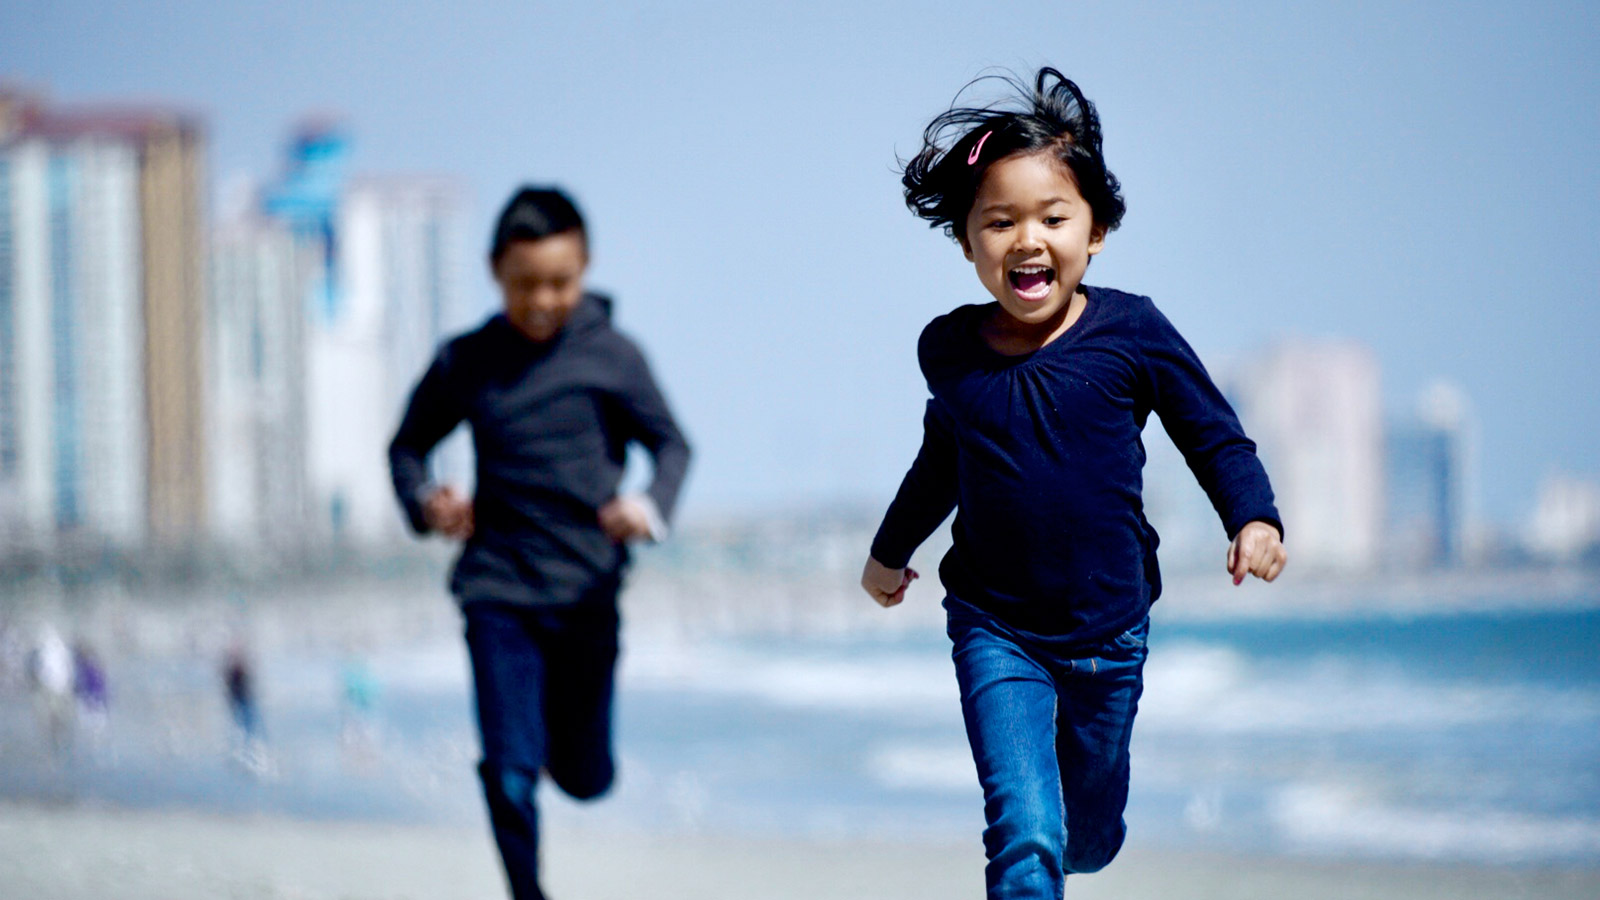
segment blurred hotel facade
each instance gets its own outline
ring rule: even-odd
[[[59,111],[24,93],[0,88],[0,560],[8,565],[69,560],[107,567],[161,559],[302,560],[335,551],[380,552],[403,538],[387,479],[385,445],[407,391],[444,335],[470,322],[462,286],[464,194],[452,181],[435,177],[351,178],[344,171],[349,144],[336,123],[312,123],[295,135],[284,171],[275,182],[207,224],[204,128],[197,118],[174,110],[118,107]],[[467,455],[457,439],[443,464],[459,473]]]
[[[1285,340],[1226,375],[1229,394],[1271,474],[1291,537],[1295,565],[1315,571],[1362,571],[1439,568],[1486,562],[1486,526],[1471,501],[1476,495],[1476,428],[1464,392],[1441,381],[1427,387],[1413,410],[1387,415],[1383,406],[1380,364],[1367,346],[1350,340]]]
[[[405,538],[388,483],[385,447],[406,395],[440,340],[482,314],[465,299],[466,205],[462,188],[445,177],[368,177],[349,174],[349,139],[337,122],[309,122],[294,133],[280,174],[233,191],[214,216],[208,215],[204,126],[193,116],[170,110],[120,107],[64,111],[0,85],[0,564],[136,565],[183,554],[266,570],[342,553],[381,555],[395,552]],[[1567,562],[1600,558],[1600,487],[1592,477],[1553,475],[1544,481],[1533,518],[1515,539],[1501,538],[1477,513],[1476,422],[1464,393],[1444,383],[1428,388],[1412,412],[1385,415],[1378,360],[1359,342],[1289,339],[1216,371],[1274,478],[1297,571],[1337,573],[1448,567],[1537,559]],[[1176,569],[1213,564],[1220,542],[1216,518],[1174,449],[1150,429],[1146,493],[1150,517],[1163,536],[1163,564]],[[469,480],[466,436],[456,434],[436,460],[446,478]]]
[[[1295,565],[1323,569],[1370,569],[1379,561],[1384,529],[1384,434],[1379,367],[1372,353],[1364,346],[1343,341],[1293,341],[1278,344],[1260,357],[1245,362],[1229,379],[1233,404],[1251,434],[1270,473],[1287,530],[1291,529]]]
[[[203,134],[195,118],[173,111],[124,108],[65,112],[49,111],[19,96],[6,95],[0,106],[0,316],[0,496],[4,496],[7,540],[36,551],[140,543],[174,547],[203,537],[205,525],[204,297],[201,209]]]

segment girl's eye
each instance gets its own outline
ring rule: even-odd
[[[995,220],[990,222],[988,227],[998,229],[1008,227],[1012,224],[1010,220],[1000,219],[1002,220]]]
[[[1051,216],[1045,218],[1045,224],[1052,226],[1056,226],[1066,222],[1066,217],[1060,216]]]

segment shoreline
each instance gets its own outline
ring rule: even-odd
[[[366,647],[395,646],[443,634],[459,635],[459,612],[445,588],[444,568],[425,567],[428,573],[346,572],[331,578],[275,582],[64,586],[48,579],[0,583],[0,637],[10,627],[27,634],[41,621],[67,622],[102,646],[146,653],[182,654],[198,645],[216,644],[229,631],[247,630],[265,646],[311,642]],[[1371,574],[1291,573],[1270,586],[1252,579],[1237,587],[1223,574],[1184,569],[1165,573],[1163,595],[1153,608],[1158,619],[1176,623],[1227,623],[1353,619],[1416,619],[1448,616],[1565,614],[1600,610],[1600,568],[1465,569]],[[735,566],[682,567],[666,561],[644,559],[633,570],[621,599],[625,630],[632,638],[669,644],[744,637],[822,638],[943,632],[942,590],[936,577],[926,578],[904,604],[888,611],[877,608],[860,591],[854,574],[826,566],[771,571]],[[937,571],[937,559],[914,559],[924,573]]]
[[[128,900],[198,900],[202,898],[444,898],[505,896],[487,828],[311,821],[259,816],[239,817],[189,811],[50,806],[0,801],[0,885],[11,896],[77,900],[115,896]],[[609,833],[555,823],[545,838],[545,879],[553,896],[603,898],[834,898],[969,898],[981,895],[983,859],[977,836],[965,843],[758,839],[702,833]],[[1433,900],[1535,896],[1557,900],[1595,896],[1600,890],[1600,869],[1252,857],[1132,846],[1104,872],[1069,880],[1070,898],[1193,898],[1223,900],[1386,898]]]
[[[1567,613],[1600,609],[1600,571],[1569,569],[1446,570],[1416,574],[1376,573],[1361,575],[1286,577],[1269,586],[1251,579],[1236,588],[1224,578],[1191,573],[1169,576],[1156,607],[1169,620],[1200,621],[1297,620],[1369,617],[1419,618],[1432,616]]]

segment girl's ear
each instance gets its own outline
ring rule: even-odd
[[[1091,255],[1097,254],[1103,249],[1105,238],[1108,231],[1104,225],[1097,223],[1092,226],[1087,252]]]
[[[962,249],[965,258],[971,263],[974,259],[971,244],[964,232],[957,235],[956,239]]]

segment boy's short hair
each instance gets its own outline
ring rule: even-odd
[[[516,241],[535,240],[572,231],[579,232],[587,244],[586,227],[582,216],[572,199],[559,188],[524,186],[513,195],[501,212],[494,229],[489,256],[491,266],[496,266],[511,244]]]

